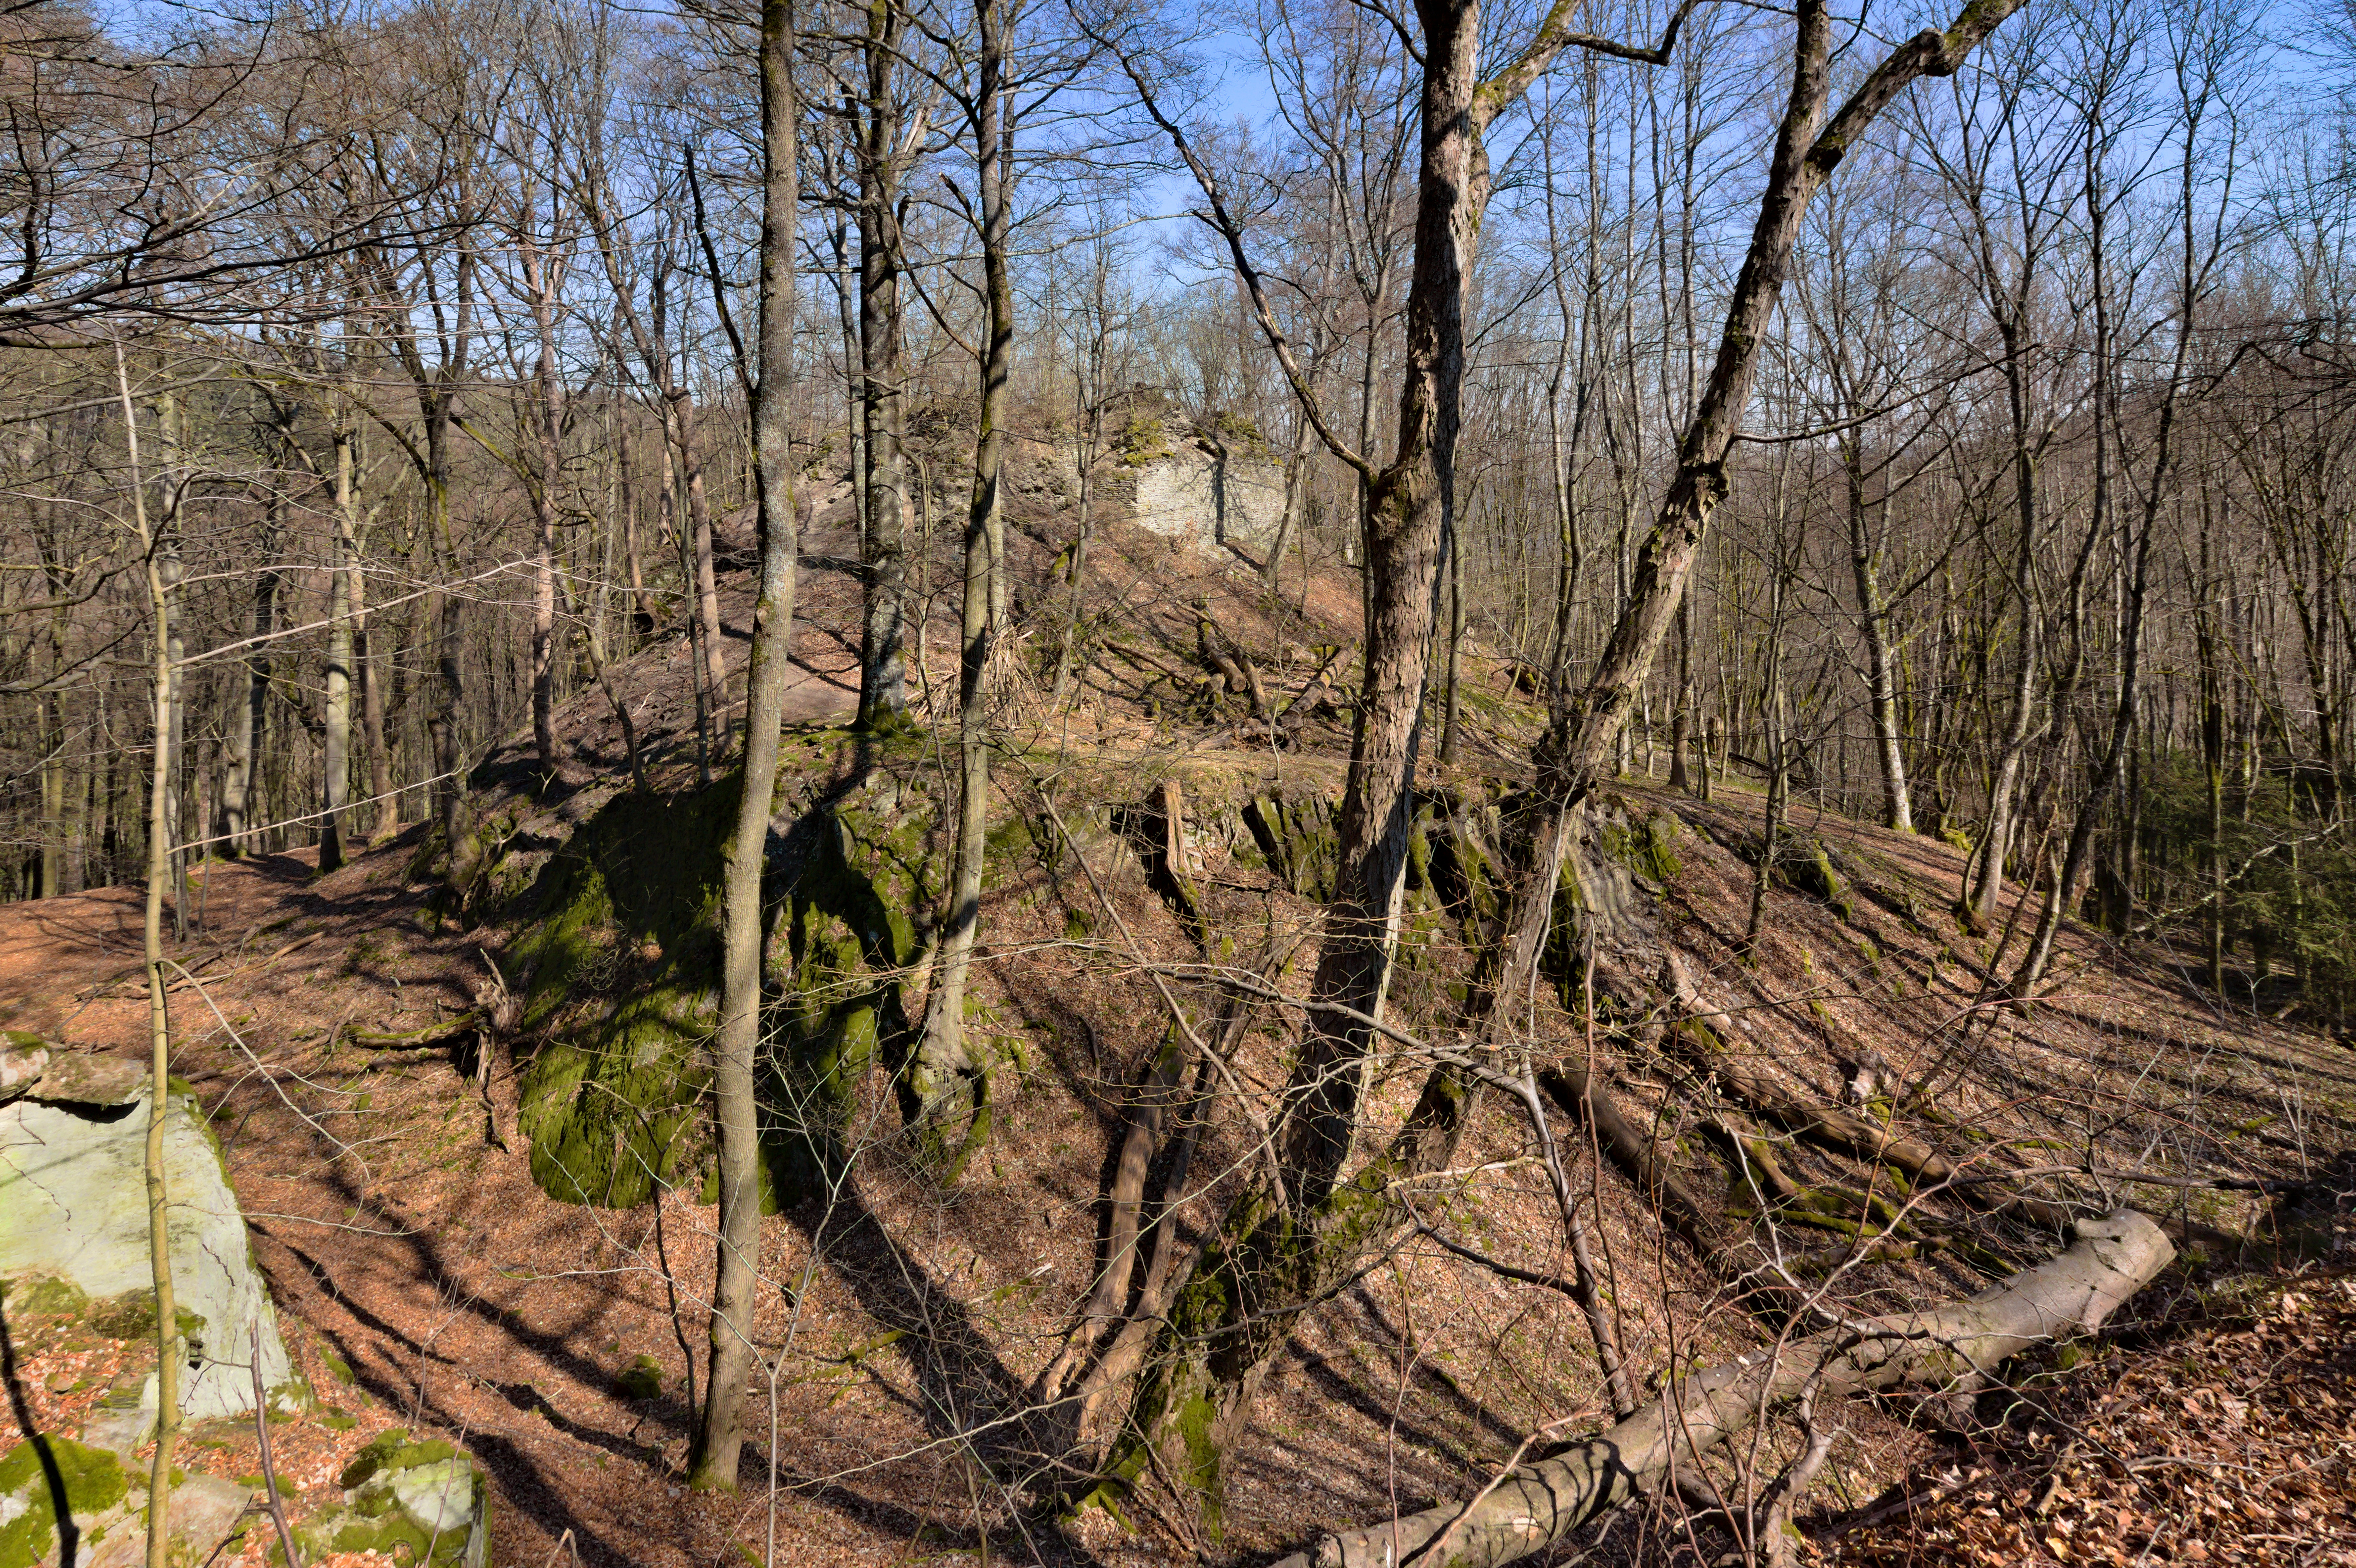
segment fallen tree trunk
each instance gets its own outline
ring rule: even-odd
[[[1960,1197],[1993,1213],[2006,1214],[2058,1232],[2067,1229],[2074,1217],[2068,1208],[2022,1194],[1991,1191],[1964,1181],[1956,1165],[1922,1143],[1899,1135],[1863,1117],[1797,1099],[1763,1076],[1745,1069],[1726,1052],[1707,1050],[1682,1029],[1671,1029],[1668,1043],[1681,1043],[1687,1057],[1752,1109],[1793,1133],[1862,1160],[1892,1165],[1918,1185],[1953,1187]],[[1664,965],[1663,981],[1688,1021],[1699,1025],[1719,1043],[1737,1038],[1725,1015],[1708,1004],[1674,953]],[[1993,1166],[1988,1174],[1999,1176],[2006,1173]]]
[[[2173,1259],[2173,1249],[2158,1225],[2139,1213],[2124,1209],[2107,1219],[2078,1221],[2075,1240],[2064,1252],[1971,1299],[1921,1312],[1857,1321],[1668,1383],[1651,1405],[1597,1437],[1537,1462],[1516,1466],[1467,1504],[1451,1503],[1367,1527],[1332,1534],[1277,1565],[1286,1568],[1493,1568],[1541,1550],[1622,1502],[1669,1482],[1676,1467],[1750,1426],[1770,1408],[1815,1389],[1819,1395],[1858,1392],[1908,1384],[1965,1385],[2038,1342],[2094,1330]]]
[[[1741,1100],[1790,1132],[1862,1160],[1891,1165],[1922,1187],[1952,1187],[1960,1197],[1993,1213],[2010,1215],[2041,1228],[2060,1231],[2071,1223],[2073,1214],[2063,1206],[2019,1193],[1993,1190],[1965,1182],[1959,1167],[1921,1142],[1894,1133],[1863,1117],[1792,1098],[1765,1079],[1720,1058],[1709,1063],[1710,1069]],[[2008,1174],[1999,1165],[1991,1165],[1987,1176],[1997,1179]]]
[[[405,1031],[377,1032],[347,1026],[342,1034],[342,1043],[373,1050],[423,1050],[439,1046],[482,1028],[483,1020],[479,1010],[471,1010]]]
[[[1582,1060],[1569,1056],[1538,1074],[1537,1082],[1562,1111],[1592,1127],[1604,1149],[1653,1204],[1666,1225],[1691,1244],[1708,1251],[1713,1213],[1676,1172],[1644,1131],[1632,1122],[1606,1087],[1595,1081]]]

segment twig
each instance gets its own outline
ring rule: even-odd
[[[250,1327],[250,1370],[254,1392],[254,1418],[261,1469],[268,1508],[286,1559],[287,1568],[303,1568],[303,1561],[287,1518],[276,1477],[268,1420],[268,1402],[261,1369],[260,1319],[258,1315]]]

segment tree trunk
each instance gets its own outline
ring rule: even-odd
[[[1862,453],[1853,443],[1844,443],[1843,452],[1847,480],[1848,526],[1852,575],[1858,600],[1859,626],[1868,654],[1868,696],[1883,798],[1882,825],[1899,832],[1913,832],[1912,811],[1899,720],[1895,660],[1890,641],[1888,607],[1883,603],[1879,575],[1879,556],[1869,523],[1861,471]]]
[[[2037,460],[2029,444],[2027,392],[2019,344],[2019,329],[2008,318],[2005,326],[2007,385],[2015,444],[2013,468],[2019,533],[2011,585],[2019,617],[2020,642],[2005,730],[2001,739],[1990,793],[1987,821],[1973,884],[1966,896],[1967,908],[1983,920],[1992,917],[2000,893],[2016,819],[2016,796],[2034,714],[2034,678],[2038,663],[2037,632],[2030,579],[2040,523],[2037,498]]]
[[[1309,455],[1312,433],[1306,417],[1297,418],[1294,442],[1285,466],[1283,500],[1277,531],[1261,567],[1262,581],[1270,595],[1279,592],[1282,562],[1299,528],[1299,516],[1310,472]]]
[[[763,0],[760,49],[763,174],[758,346],[761,371],[752,407],[758,494],[761,575],[747,689],[747,715],[737,813],[723,867],[723,1009],[713,1048],[714,1119],[718,1128],[719,1243],[707,1394],[690,1468],[696,1487],[734,1489],[742,1448],[746,1384],[756,1357],[752,1337],[760,1262],[761,1181],[756,1076],[765,927],[761,887],[790,667],[798,550],[788,431],[798,180],[798,110],[792,76],[796,28],[790,0]]]
[[[348,588],[353,628],[355,672],[360,683],[362,737],[367,756],[374,822],[369,835],[373,843],[388,840],[398,831],[399,811],[392,784],[391,763],[385,729],[386,710],[383,669],[374,657],[370,640],[364,574],[356,544],[348,560]]]
[[[169,1504],[176,1440],[180,1423],[179,1384],[185,1352],[179,1331],[170,1254],[168,1174],[165,1163],[165,1131],[170,1105],[170,1031],[161,915],[174,855],[170,819],[177,767],[175,696],[178,682],[177,596],[182,571],[172,502],[152,530],[146,508],[136,420],[120,340],[115,345],[117,381],[123,413],[134,521],[145,562],[153,644],[153,726],[143,940],[148,997],[151,1065],[144,1161],[152,1282],[156,1299],[157,1413],[150,1473],[146,1568],[168,1568]]]
[[[1454,760],[1458,733],[1461,655],[1464,634],[1464,612],[1462,593],[1461,539],[1452,541],[1449,553],[1447,586],[1449,615],[1445,682],[1439,761],[1444,765]]]
[[[230,741],[230,767],[220,803],[224,854],[231,857],[252,847],[262,750],[266,739],[266,704],[270,681],[270,639],[275,632],[275,602],[279,581],[277,564],[284,536],[283,488],[273,486],[267,503],[262,563],[254,575],[247,633],[251,639],[237,668],[243,690],[232,688]]]
[[[1695,790],[1689,757],[1692,716],[1695,696],[1691,672],[1691,599],[1681,596],[1677,616],[1677,700],[1672,721],[1670,789],[1694,794]]]
[[[558,514],[557,487],[561,478],[561,392],[553,360],[557,329],[556,272],[551,258],[532,241],[521,246],[523,268],[541,349],[534,364],[532,435],[539,451],[538,472],[529,477],[535,524],[530,691],[535,750],[543,777],[554,778],[561,761],[553,725],[555,664],[558,636],[555,546]]]
[[[900,224],[902,148],[895,78],[905,12],[899,0],[868,0],[864,45],[867,93],[858,121],[860,274],[857,343],[861,364],[858,392],[864,440],[861,471],[853,477],[862,497],[864,565],[861,694],[857,723],[870,729],[897,726],[905,717],[905,613],[908,518],[904,455],[905,402],[900,275],[905,263]]]
[[[1113,1482],[1132,1483],[1157,1452],[1163,1470],[1194,1494],[1210,1530],[1221,1529],[1224,1455],[1246,1426],[1266,1367],[1309,1302],[1396,1221],[1388,1183],[1394,1176],[1438,1168],[1460,1136],[1472,1090],[1446,1070],[1431,1074],[1404,1131],[1354,1182],[1342,1181],[1371,1063],[1372,1025],[1384,1007],[1414,800],[1414,768],[1429,671],[1442,528],[1451,508],[1463,355],[1464,285],[1489,190],[1481,109],[1478,71],[1479,9],[1471,0],[1431,0],[1422,9],[1428,44],[1422,94],[1421,170],[1397,460],[1378,473],[1360,462],[1367,607],[1365,671],[1339,830],[1339,870],[1299,1049],[1277,1130],[1276,1171],[1231,1205],[1214,1244],[1173,1302],[1159,1363],[1140,1390],[1109,1470]]]
[[[322,811],[318,832],[318,869],[323,873],[334,871],[344,864],[345,812],[348,800],[353,621],[350,591],[351,514],[354,507],[352,428],[340,424],[334,432],[336,513],[329,575],[330,611],[325,679],[322,748]]]
[[[980,374],[980,418],[975,449],[973,487],[965,536],[958,744],[959,772],[958,830],[948,909],[921,1039],[907,1068],[904,1108],[940,1173],[952,1179],[973,1144],[986,1133],[987,1069],[969,1047],[964,1027],[964,996],[977,932],[986,839],[990,767],[985,693],[1002,627],[1002,471],[1013,340],[1013,295],[1010,267],[1009,138],[1004,117],[1003,16],[998,0],[976,0],[980,42],[974,124],[986,317]]]
[[[703,480],[702,458],[696,438],[692,396],[683,386],[674,389],[669,400],[673,412],[672,438],[687,499],[688,514],[692,532],[692,563],[696,607],[702,641],[703,684],[707,693],[714,757],[724,756],[727,748],[727,695],[714,562],[712,522]]]
[[[429,422],[426,486],[428,549],[437,578],[424,597],[426,618],[433,629],[437,680],[426,723],[435,780],[434,798],[444,851],[444,889],[453,917],[461,918],[474,867],[465,841],[466,789],[457,728],[465,690],[461,660],[462,600],[446,585],[458,572],[451,525],[448,476],[447,394],[441,399],[441,418]]]
[[[2125,1209],[2103,1220],[2081,1222],[2069,1250],[1963,1303],[1847,1325],[1669,1382],[1655,1403],[1595,1438],[1544,1461],[1515,1466],[1468,1503],[1443,1505],[1369,1527],[1328,1535],[1277,1568],[1390,1568],[1411,1558],[1420,1568],[1495,1568],[1541,1551],[1621,1503],[1660,1487],[1674,1469],[1746,1430],[1772,1407],[1814,1391],[1838,1395],[1907,1386],[1968,1387],[2016,1355],[2069,1334],[2091,1334],[2173,1259],[2174,1250],[2156,1224],[2139,1213]]]

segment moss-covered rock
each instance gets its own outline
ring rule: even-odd
[[[623,1398],[637,1402],[649,1401],[659,1397],[665,1385],[662,1364],[650,1355],[642,1354],[615,1378],[616,1390]]]
[[[1323,903],[1332,898],[1339,871],[1338,804],[1323,792],[1284,794],[1271,792],[1252,798],[1243,808],[1244,822],[1267,865],[1292,893]]]
[[[490,1507],[487,1479],[467,1455],[439,1439],[414,1439],[405,1429],[392,1429],[365,1446],[337,1479],[344,1491],[344,1506],[305,1521],[295,1531],[307,1554],[374,1552],[397,1563],[478,1568],[487,1559]],[[272,1561],[283,1563],[283,1554],[273,1545]]]
[[[81,1530],[125,1499],[130,1477],[115,1454],[51,1435],[21,1442],[0,1457],[0,1568],[31,1568],[58,1551],[59,1531],[55,1496],[62,1484],[68,1516]]]
[[[895,1062],[904,1055],[914,1026],[907,1012],[907,989],[916,979],[946,865],[935,838],[939,812],[934,796],[891,769],[876,768],[813,804],[792,824],[774,869],[783,894],[783,943],[773,944],[771,1015],[777,1045],[769,1088],[776,1111],[769,1168],[777,1199],[787,1203],[816,1193],[839,1166],[841,1137],[862,1079],[880,1062]]]
[[[1680,826],[1674,817],[1665,812],[1655,812],[1640,822],[1607,821],[1599,827],[1597,838],[1604,851],[1640,879],[1657,887],[1668,886],[1681,874],[1682,866],[1674,848]]]
[[[512,950],[521,1001],[519,1032],[540,1042],[522,1075],[520,1128],[531,1139],[534,1178],[564,1201],[627,1208],[692,1177],[710,1150],[704,1104],[720,999],[723,868],[738,799],[734,779],[682,795],[617,794],[596,808],[543,863],[531,886],[506,913],[523,931]],[[947,864],[918,745],[895,736],[824,729],[787,736],[779,805],[766,843],[765,1122],[768,1129],[767,1203],[795,1202],[834,1168],[839,1135],[862,1078],[878,1061],[895,1061],[910,1032],[905,992],[916,977]]]
[[[1466,948],[1476,952],[1496,939],[1509,915],[1512,889],[1503,851],[1504,822],[1499,804],[1481,798],[1451,798],[1424,830],[1430,844],[1425,875],[1439,902],[1456,916]]]
[[[441,1439],[414,1439],[406,1429],[395,1428],[381,1434],[360,1450],[339,1475],[337,1484],[348,1491],[361,1487],[380,1474],[443,1462],[455,1456],[457,1449]]]
[[[520,1029],[544,1040],[521,1076],[519,1126],[532,1141],[532,1174],[543,1189],[566,1201],[620,1207],[635,1206],[680,1178],[699,1153],[689,1137],[709,1076],[703,1050],[718,1018],[720,874],[724,836],[734,822],[737,785],[731,779],[687,796],[620,795],[605,805],[542,868],[528,898],[530,921],[513,950],[521,990]]]

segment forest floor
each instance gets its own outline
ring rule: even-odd
[[[874,1563],[1010,1559],[1126,1565],[1258,1552],[1473,1487],[1542,1423],[1603,1424],[1592,1357],[1569,1304],[1410,1245],[1312,1315],[1267,1384],[1254,1433],[1232,1462],[1225,1543],[1203,1541],[1141,1495],[1134,1533],[1095,1513],[1064,1533],[1018,1519],[991,1496],[1021,1454],[945,1438],[942,1413],[996,1409],[1038,1369],[1089,1269],[1119,1096],[1162,1027],[1135,960],[1201,951],[1141,884],[1119,886],[1136,948],[1076,950],[1059,915],[1004,901],[988,914],[983,1015],[1030,1044],[1023,1092],[960,1188],[944,1195],[879,1156],[834,1207],[770,1219],[758,1337],[777,1353],[740,1495],[692,1495],[682,1486],[691,1376],[712,1264],[711,1212],[686,1191],[633,1211],[566,1207],[541,1192],[512,1128],[514,1085],[502,1060],[479,1079],[467,1055],[360,1049],[343,1029],[406,1030],[476,1007],[506,933],[431,920],[412,828],[321,877],[308,851],[206,865],[191,874],[190,928],[170,949],[197,979],[173,994],[179,1066],[211,1110],[295,1354],[322,1390],[348,1380],[358,1425],[298,1444],[298,1462],[324,1473],[388,1423],[437,1431],[468,1446],[494,1480],[494,1563],[616,1564]],[[1759,797],[1735,780],[1701,803],[1633,778],[1629,802],[1683,821],[1665,922],[1759,1064],[1818,1100],[1837,1100],[1841,1061],[1869,1048],[1910,1072],[1944,1076],[1944,1112],[2004,1145],[2127,1171],[2309,1177],[2356,1149],[2356,1050],[2203,993],[2162,943],[2127,950],[2072,928],[2046,999],[1972,1032],[1996,934],[1967,940],[1943,914],[1962,869],[1953,848],[1820,815],[1806,820],[1869,883],[1850,907],[1778,888],[1762,948],[1739,961]],[[2096,1369],[2049,1368],[1987,1398],[1970,1432],[1930,1433],[1897,1408],[1855,1407],[1804,1524],[1818,1560],[1880,1564],[2047,1562],[2356,1563],[2356,1395],[2349,1378],[2356,1300],[2346,1213],[2325,1216],[2314,1256],[2244,1284],[2224,1271],[2177,1270],[2129,1308]],[[0,1025],[102,1051],[137,1050],[145,1018],[136,888],[0,907]],[[1612,1174],[1590,1165],[1634,1366],[1740,1349],[1752,1333]],[[796,724],[814,733],[849,710],[857,645],[847,575],[809,573]],[[1069,746],[1259,764],[1232,734],[1189,728],[1150,702],[1105,702]],[[1181,627],[1198,582],[1232,631],[1255,600],[1224,566],[1177,582],[1159,545],[1130,540],[1105,570]],[[1313,909],[1216,857],[1205,875],[1219,922],[1279,947],[1313,931]],[[669,779],[691,767],[675,642],[617,671]],[[2102,1194],[2262,1241],[2282,1218],[2245,1197],[2108,1181]],[[1851,1305],[1878,1310],[1980,1289],[1982,1274],[1948,1256],[1861,1273]],[[1542,1186],[1502,1178],[1478,1218],[1497,1253],[1548,1263]],[[594,768],[618,766],[618,734],[594,689],[567,706],[568,743]],[[1673,1077],[1630,1060],[1619,1086],[1640,1107],[1681,1092]],[[1516,1123],[1493,1111],[1472,1136],[1474,1158],[1516,1153]],[[1429,1014],[1445,982],[1440,972],[1403,976],[1399,1015]],[[1248,1040],[1237,1070],[1254,1079],[1281,1063],[1277,1036]],[[1801,1182],[1837,1179],[1835,1165],[1794,1146],[1784,1157]],[[1515,754],[1502,725],[1468,748],[1500,761]],[[646,1358],[661,1367],[659,1391],[629,1375]],[[1604,1560],[1637,1551],[1622,1530]]]

